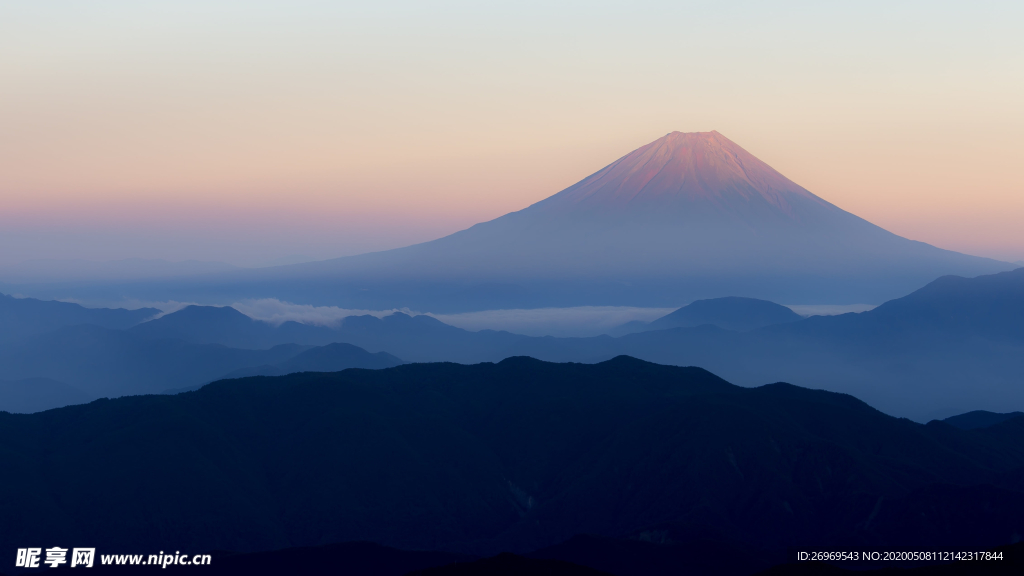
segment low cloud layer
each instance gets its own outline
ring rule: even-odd
[[[331,306],[318,306],[294,304],[270,298],[252,300],[246,300],[234,303],[232,307],[252,318],[278,325],[288,321],[293,321],[305,324],[334,327],[344,318],[350,316],[370,315],[382,318],[395,312],[403,312],[409,314],[416,314],[407,309],[375,310],[348,309]]]
[[[849,305],[788,305],[789,308],[798,314],[805,316],[815,316],[813,315],[828,316],[849,313],[858,313],[868,311],[874,309],[877,305],[863,304],[853,304]]]
[[[675,310],[674,308],[656,308],[601,306],[583,306],[581,307],[526,309],[503,309],[454,314],[426,314],[450,325],[472,331],[487,330],[500,330],[532,336],[585,337],[603,334],[613,328],[632,321],[650,322]],[[276,325],[289,321],[328,327],[337,327],[341,320],[349,316],[369,315],[381,318],[397,312],[413,315],[422,313],[408,309],[371,310],[295,304],[271,298],[237,301],[230,306],[250,317]],[[856,304],[852,305],[793,305],[787,306],[803,316],[831,315],[870,310],[874,305]],[[194,303],[169,301],[165,302],[132,302],[134,308],[145,306],[157,308],[163,311],[157,317],[174,312]]]
[[[426,314],[450,325],[473,331],[486,330],[504,330],[520,334],[539,336],[588,336],[602,334],[608,329],[633,320],[650,321],[671,312],[671,308],[594,307],[494,310],[456,314]],[[330,306],[317,306],[294,304],[270,298],[237,302],[231,306],[252,318],[278,325],[287,321],[331,327],[337,326],[340,321],[347,316],[364,315],[383,317],[398,312],[415,315],[420,313],[407,309],[376,310],[348,309]]]
[[[448,324],[473,331],[488,329],[509,331],[514,333],[535,336],[593,336],[602,334],[610,329],[631,321],[652,321],[673,311],[673,308],[654,308],[594,306],[583,307],[493,310],[456,314],[430,314],[436,318]]]

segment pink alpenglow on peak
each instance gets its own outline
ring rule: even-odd
[[[818,209],[838,213],[842,211],[793,182],[718,132],[673,132],[628,154],[573,186],[534,205],[533,209],[556,212],[583,211],[652,212],[685,217],[686,213],[707,215],[713,213],[732,218],[745,216],[787,220],[799,219],[806,210]]]
[[[361,309],[407,308],[441,313],[477,310],[575,306],[625,306],[674,307],[697,299],[736,296],[810,304],[849,304],[878,303],[904,295],[944,274],[977,275],[1009,269],[1009,264],[943,250],[897,236],[810,193],[717,132],[695,133],[673,132],[626,155],[574,185],[535,204],[437,240],[393,250],[234,275],[236,281],[218,280],[235,298],[263,297],[271,292],[281,299]]]

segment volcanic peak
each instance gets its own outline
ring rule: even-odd
[[[612,209],[617,211],[641,209],[676,210],[697,204],[725,211],[737,208],[766,210],[794,216],[794,205],[814,204],[818,208],[837,209],[788,179],[718,132],[712,131],[690,133],[672,132],[624,156],[591,176],[533,206],[545,210]]]

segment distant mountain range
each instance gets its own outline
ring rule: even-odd
[[[78,304],[58,301],[46,301],[30,298],[16,298],[12,296],[0,294],[0,344],[13,341],[67,327],[83,324],[88,324],[111,329],[126,329],[162,312],[152,308],[143,308],[135,310],[96,308],[86,308]]]
[[[370,353],[361,348],[346,343],[333,343],[322,346],[310,348],[274,365],[268,364],[239,368],[222,376],[216,380],[260,376],[278,376],[301,372],[336,372],[351,368],[380,369],[402,365],[403,361],[385,352]],[[179,393],[200,388],[203,384],[188,387],[168,390],[163,393]]]
[[[105,552],[226,549],[246,552],[362,540],[409,550],[435,550],[477,555],[562,549],[550,556],[567,560],[570,549],[597,562],[631,551],[678,559],[676,571],[699,574],[747,573],[785,561],[787,548],[798,546],[966,547],[975,550],[1006,544],[1024,531],[1024,417],[969,431],[939,421],[923,425],[887,416],[850,396],[780,384],[751,388],[736,387],[702,369],[662,366],[623,357],[599,364],[555,364],[515,357],[494,365],[412,364],[385,369],[224,380],[195,391],[171,396],[133,396],[27,415],[0,414],[0,442],[10,474],[0,475],[0,491],[20,497],[2,499],[0,545],[11,548],[26,542],[87,542]],[[685,550],[720,551],[716,563]],[[574,541],[581,534],[605,540]]]
[[[89,325],[82,325],[62,329],[0,349],[0,378],[13,381],[0,381],[0,411],[31,412],[85,402],[101,397],[174,392],[192,389],[218,379],[262,374],[273,375],[304,371],[335,371],[351,368],[377,369],[402,364],[401,360],[383,352],[371,353],[350,344],[331,344],[320,347],[291,344],[284,344],[261,350],[231,348],[217,344],[196,344],[174,339],[141,339],[125,331],[111,330]]]
[[[625,327],[641,331],[620,337],[567,338],[535,337],[486,330],[471,333],[424,315],[352,316],[332,328],[287,322],[277,326],[250,318],[232,308],[192,306],[121,331],[79,324],[0,345],[0,379],[49,378],[94,397],[189,389],[226,376],[269,375],[298,370],[336,370],[348,367],[382,367],[398,361],[450,361],[470,364],[523,355],[549,361],[600,362],[622,354],[666,364],[698,366],[715,371],[735,383],[751,386],[777,381],[856,394],[884,412],[925,421],[973,410],[1004,412],[1024,409],[1024,268],[1011,272],[974,278],[944,277],[913,293],[863,313],[801,319],[784,307],[769,302],[727,297],[691,304],[650,325]],[[20,305],[20,324],[38,331],[31,315],[38,312],[52,325],[65,324],[85,313],[124,322],[149,314],[84,309],[76,305],[7,298],[3,303]],[[360,348],[361,359],[349,356],[343,347],[328,348],[333,363],[288,363],[309,347],[342,342]],[[52,322],[50,305],[72,314]],[[384,364],[369,353],[384,353]],[[65,395],[55,394],[56,402],[65,402]],[[677,323],[684,327],[655,329]]]
[[[623,354],[665,364],[701,366],[741,384],[753,386],[773,381],[787,381],[806,386],[853,393],[886,412],[925,421],[950,416],[970,408],[1000,411],[1024,408],[1024,268],[1009,272],[974,278],[944,277],[905,297],[891,301],[868,312],[795,320],[796,314],[774,303],[735,299],[718,299],[685,307],[664,320],[704,325],[641,332],[618,337],[571,338],[531,337],[496,331],[471,332],[452,327],[428,316],[410,316],[398,313],[382,318],[370,316],[347,317],[335,328],[286,323],[277,327],[252,320],[232,308],[192,307],[137,326],[129,332],[149,338],[174,338],[192,343],[267,347],[287,342],[314,345],[344,341],[373,352],[384,351],[411,362],[447,361],[473,363],[524,355],[550,361],[598,362]],[[778,323],[742,332],[720,328],[716,323],[745,328],[774,321]]]
[[[628,154],[563,191],[523,209],[436,240],[399,249],[322,261],[257,269],[213,270],[197,275],[107,282],[107,286],[35,285],[18,291],[38,295],[114,300],[126,297],[152,301],[231,302],[247,298],[276,298],[290,302],[372,310],[403,308],[440,313],[482,310],[601,305],[672,307],[700,299],[737,296],[800,304],[876,304],[898,297],[942,275],[974,276],[1012,269],[1013,264],[961,254],[899,237],[825,201],[791,181],[718,132],[688,133],[673,132]]]

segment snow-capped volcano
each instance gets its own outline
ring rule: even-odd
[[[679,306],[701,297],[746,296],[786,303],[878,303],[907,293],[947,273],[971,276],[1009,269],[1009,264],[948,251],[899,237],[833,205],[796,184],[717,132],[693,133],[673,132],[628,154],[571,187],[526,208],[434,241],[394,250],[264,270],[227,282],[238,295],[283,297],[362,308],[403,307],[429,311],[525,307],[591,305]]]

